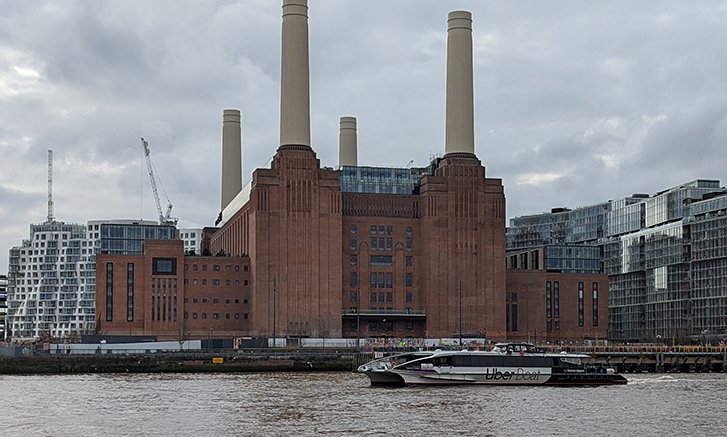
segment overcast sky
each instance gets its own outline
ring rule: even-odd
[[[339,116],[358,117],[359,165],[382,166],[426,165],[431,155],[443,153],[445,85],[446,17],[450,10],[465,9],[473,12],[475,67],[476,151],[489,176],[504,179],[508,217],[541,212],[556,206],[578,207],[634,193],[651,193],[696,178],[726,179],[727,117],[727,3],[723,1],[573,1],[309,0],[312,144],[323,166],[337,165]],[[157,218],[138,137],[148,139],[158,175],[184,227],[212,226],[219,211],[221,123],[224,108],[239,108],[242,114],[244,183],[255,168],[266,165],[278,147],[281,0],[199,1],[0,1],[0,273],[6,273],[8,250],[29,236],[28,224],[46,221],[47,149],[53,149],[55,215],[58,220],[83,223],[91,219]]]

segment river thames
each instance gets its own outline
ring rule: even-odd
[[[0,376],[0,436],[196,436],[253,435],[487,435],[500,436],[523,435],[573,435],[606,436],[618,435],[727,436],[727,374],[627,375],[630,384],[623,386],[585,387],[487,387],[480,386],[391,388],[370,387],[366,376],[345,372],[315,373],[282,373],[202,374],[123,374],[52,376]]]

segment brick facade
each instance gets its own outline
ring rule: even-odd
[[[254,334],[251,329],[249,296],[250,284],[249,261],[248,257],[222,257],[184,256],[184,248],[181,240],[167,241],[145,241],[143,256],[101,255],[97,256],[97,284],[96,309],[97,331],[102,334],[117,335],[154,335],[161,339],[224,338]]]
[[[574,341],[606,339],[608,323],[608,279],[604,274],[553,273],[540,270],[508,270],[507,275],[506,305],[504,313],[507,317],[508,339],[538,341],[543,342]],[[578,298],[582,290],[582,301]]]

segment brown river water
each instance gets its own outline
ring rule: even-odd
[[[583,387],[508,387],[478,386],[387,388],[370,387],[367,376],[347,372],[314,373],[282,373],[204,374],[128,374],[41,376],[0,376],[0,436],[152,436],[303,435],[404,435],[585,436],[723,436],[727,435],[727,374],[650,374],[628,375],[629,384],[625,386]]]

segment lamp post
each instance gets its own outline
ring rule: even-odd
[[[462,300],[463,296],[462,281],[459,281],[459,344],[460,348],[461,348],[463,344],[462,331]]]
[[[273,301],[273,325],[272,329],[273,341],[273,347],[276,347],[276,281],[277,283],[276,278],[275,276],[273,279],[273,297],[272,295]]]
[[[360,348],[360,336],[361,338],[360,331],[360,286],[357,285],[356,294],[357,303],[356,307],[357,323],[357,347]]]

